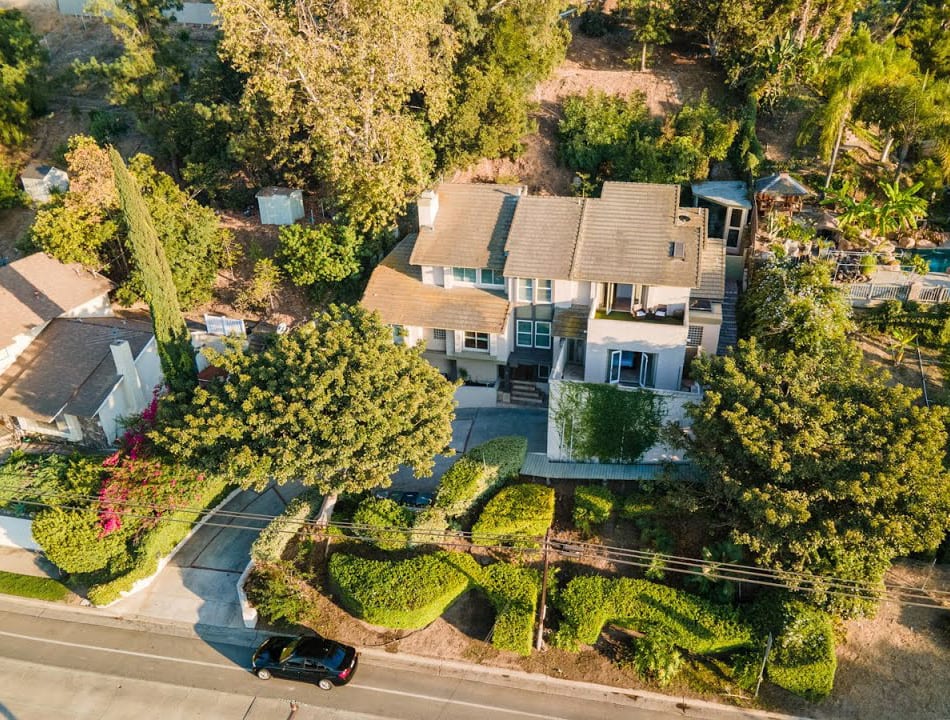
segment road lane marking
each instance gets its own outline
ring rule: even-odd
[[[39,641],[45,643],[74,648],[102,651],[155,660],[162,660],[223,669],[235,670],[245,673],[250,672],[245,668],[237,667],[233,665],[226,665],[205,661],[178,658],[149,653],[77,643],[4,631],[0,631],[0,635],[33,642]]]
[[[568,719],[546,713],[542,714],[506,708],[501,706],[490,705],[448,698],[444,698],[406,691],[368,686],[354,683],[350,683],[350,687],[418,699],[434,701],[464,706],[483,710],[500,711],[506,714],[517,715],[525,717],[538,718],[542,720],[566,720]]]

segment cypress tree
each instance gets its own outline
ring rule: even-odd
[[[149,305],[161,363],[167,384],[171,390],[188,392],[194,388],[196,381],[196,369],[192,344],[180,307],[170,268],[163,248],[153,225],[150,214],[134,178],[128,170],[115,148],[109,149],[120,206],[128,229],[128,239],[134,261],[142,275],[146,299]]]

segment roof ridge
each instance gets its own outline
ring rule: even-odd
[[[588,205],[591,198],[585,198],[583,197],[579,199],[581,207],[581,212],[579,213],[577,227],[575,231],[575,240],[573,246],[568,275],[571,280],[575,280],[575,272],[576,262],[578,257],[579,249],[583,239],[582,230],[587,214]]]

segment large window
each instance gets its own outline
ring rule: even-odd
[[[480,284],[485,285],[500,286],[504,285],[504,279],[501,272],[487,268],[480,269]]]
[[[518,347],[532,347],[533,343],[532,320],[516,320],[516,343]]]
[[[517,347],[547,349],[551,349],[551,322],[547,321],[535,321],[518,319],[516,322],[516,343]]]
[[[536,348],[547,349],[551,349],[551,323],[546,321],[536,321],[534,325],[534,344]]]
[[[631,351],[611,350],[609,354],[608,374],[607,381],[612,384],[647,387],[655,387],[657,357],[656,354],[637,351]]]
[[[529,278],[519,278],[517,282],[517,300],[525,302],[532,302],[533,298],[534,280]]]
[[[489,352],[489,333],[472,332],[466,331],[464,334],[463,347],[468,350],[483,352]]]
[[[517,283],[517,300],[523,302],[539,303],[543,304],[552,302],[553,290],[553,281],[548,279],[518,278]]]
[[[469,283],[474,284],[477,282],[476,277],[476,268],[453,267],[453,281],[461,283]]]

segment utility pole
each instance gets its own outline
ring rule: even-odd
[[[537,635],[536,640],[536,650],[541,650],[543,645],[543,632],[546,613],[546,597],[548,578],[550,537],[551,531],[548,527],[543,542],[543,563],[542,582],[539,606]]]

